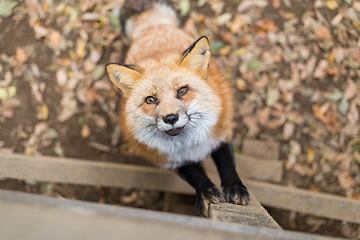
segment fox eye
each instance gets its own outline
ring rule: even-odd
[[[182,97],[182,96],[188,92],[189,88],[187,86],[183,86],[185,87],[182,87],[178,90],[177,95],[178,98]]]
[[[147,96],[149,97],[146,97],[145,101],[147,104],[151,104],[156,102],[158,100],[156,98],[152,96]]]

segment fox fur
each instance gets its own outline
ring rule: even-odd
[[[173,9],[165,3],[155,3],[153,8],[131,18],[126,23],[126,35],[132,41],[125,60],[126,65],[108,64],[107,69],[111,81],[120,88],[125,98],[122,114],[121,128],[125,135],[126,140],[135,148],[135,153],[151,160],[156,164],[166,168],[176,168],[188,162],[197,162],[203,160],[215,148],[222,142],[231,141],[232,133],[233,106],[232,91],[229,83],[224,77],[215,62],[210,59],[209,43],[205,36],[193,44],[195,39],[178,27],[179,22]],[[169,114],[179,113],[179,119],[174,126],[164,123],[163,118]],[[181,99],[177,99],[177,89],[186,86],[190,89]],[[170,136],[164,132],[171,129],[185,127],[179,135]],[[158,104],[146,104],[144,99],[148,96],[156,96]],[[191,46],[188,53],[182,53]]]

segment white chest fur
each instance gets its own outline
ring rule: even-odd
[[[139,142],[145,144],[151,148],[158,149],[160,152],[168,157],[168,163],[162,167],[169,168],[176,168],[183,165],[188,162],[198,162],[202,160],[218,146],[219,146],[222,139],[216,138],[216,140],[213,136],[212,130],[218,119],[218,114],[214,113],[210,113],[203,111],[200,118],[193,118],[187,123],[184,129],[179,135],[173,136],[169,136],[164,132],[157,129],[156,125],[135,129],[135,136]],[[197,117],[201,113],[197,110]]]

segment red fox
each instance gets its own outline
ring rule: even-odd
[[[174,10],[167,3],[154,1],[152,6],[130,17],[125,21],[126,35],[132,41],[124,64],[110,63],[106,65],[106,70],[110,79],[121,91],[125,99],[121,119],[121,129],[130,145],[134,147],[136,154],[140,155],[165,168],[177,169],[179,175],[189,183],[196,191],[196,206],[199,213],[204,216],[208,216],[210,203],[230,202],[245,205],[249,202],[249,194],[235,170],[234,154],[231,146],[233,113],[233,96],[230,84],[221,73],[215,62],[210,59],[209,40],[204,36],[196,40],[178,27],[179,21]],[[210,153],[218,169],[225,198],[206,175],[200,163]]]

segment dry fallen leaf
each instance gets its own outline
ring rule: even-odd
[[[354,81],[350,80],[348,80],[348,85],[346,89],[345,90],[344,95],[345,95],[347,100],[349,100],[353,98],[356,94],[357,93],[359,92],[357,86]]]
[[[84,138],[86,138],[90,136],[91,132],[91,131],[87,124],[83,124],[81,132],[81,136]]]
[[[96,142],[92,142],[91,141],[90,146],[100,151],[106,152],[110,152],[111,150],[111,148],[110,147],[103,144],[101,144]]]
[[[278,30],[278,28],[274,22],[270,19],[264,19],[260,21],[257,24],[257,26],[261,28],[263,31],[270,32],[277,32]]]
[[[245,81],[243,79],[239,78],[237,79],[236,79],[235,83],[236,87],[240,90],[245,90],[247,89],[247,85]]]
[[[257,124],[256,118],[252,115],[248,115],[243,117],[243,123],[256,134],[260,131],[259,126]]]
[[[359,117],[359,113],[355,102],[354,100],[350,105],[349,111],[347,115],[347,120],[348,118],[349,123],[354,125],[358,124]]]
[[[45,121],[48,119],[49,112],[48,107],[46,104],[43,104],[41,107],[40,111],[41,115],[41,119]]]
[[[279,100],[280,96],[279,92],[277,88],[269,88],[268,91],[266,101],[267,106],[271,107],[272,106]]]
[[[50,32],[50,36],[49,38],[50,42],[56,46],[59,46],[61,42],[61,34],[60,32],[55,30],[51,30]]]
[[[9,1],[5,0],[5,1],[0,2],[0,18],[5,18],[10,17],[13,13],[13,9],[18,3],[15,1]]]
[[[5,72],[4,76],[4,80],[0,80],[0,87],[4,88],[5,87],[9,86],[11,84],[12,80],[12,72],[9,70]]]
[[[279,8],[280,6],[280,0],[272,0],[272,4],[274,8]]]
[[[331,10],[334,10],[338,8],[338,5],[337,0],[327,0],[326,3],[327,7]]]
[[[62,109],[60,113],[59,113],[57,117],[58,121],[63,122],[67,121],[69,119],[78,111],[77,106],[77,102],[73,94],[67,94],[64,94],[60,102]]]
[[[76,51],[77,57],[82,58],[85,56],[85,44],[86,44],[84,40],[85,39],[79,38],[78,38],[76,46]]]
[[[341,172],[337,173],[338,180],[340,187],[342,187],[344,189],[348,189],[354,186],[355,184],[352,178],[348,173],[344,172]]]
[[[325,117],[324,121],[325,125],[329,131],[333,134],[335,134],[339,132],[339,124],[336,112],[335,110],[331,108],[326,114]]]
[[[313,31],[318,38],[325,40],[331,40],[332,38],[331,31],[326,27],[322,25],[318,27],[313,29]]]
[[[286,122],[284,125],[283,130],[283,135],[282,135],[284,140],[286,140],[290,139],[293,135],[295,130],[295,126],[294,124],[290,122]]]
[[[230,25],[230,29],[233,34],[237,32],[239,29],[245,25],[245,22],[242,17],[238,16],[236,16],[234,20]]]
[[[15,58],[18,62],[23,63],[27,62],[28,58],[25,52],[21,47],[17,47],[16,50],[16,56]]]
[[[309,147],[307,151],[307,158],[306,162],[309,164],[311,164],[314,160],[315,156],[314,149],[315,148]]]
[[[258,120],[259,118],[259,123],[261,126],[265,126],[267,123],[269,119],[271,109],[269,108],[271,107],[266,107],[260,111],[259,117]]]
[[[16,86],[9,86],[5,88],[0,87],[0,100],[5,100],[13,98],[16,94],[17,90]]]
[[[326,59],[321,59],[317,67],[314,72],[313,77],[316,78],[322,79],[322,78],[326,77],[327,73],[328,65],[328,63]]]
[[[324,115],[320,108],[320,107],[315,104],[313,104],[312,107],[312,109],[314,116],[320,120],[323,120],[324,119]]]

